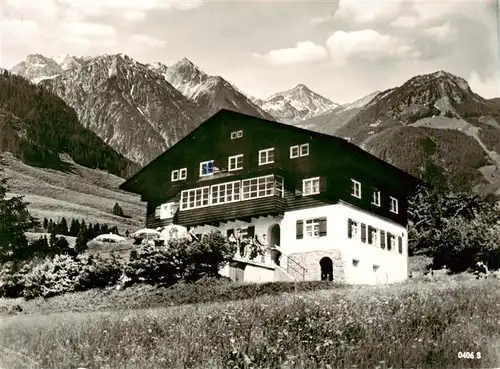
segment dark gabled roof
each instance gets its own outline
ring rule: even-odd
[[[126,187],[139,175],[149,167],[163,157],[175,146],[185,141],[190,137],[204,125],[216,118],[222,116],[227,116],[235,118],[242,117],[251,118],[269,125],[270,124],[298,132],[304,133],[316,138],[318,138],[335,141],[340,143],[350,150],[370,156],[375,160],[386,166],[390,167],[423,186],[428,186],[425,182],[368,152],[356,145],[342,138],[335,136],[314,131],[287,124],[265,119],[226,109],[222,109],[203,122],[196,128],[179,141],[157,157],[136,173],[125,182],[120,185],[120,189],[126,190]]]

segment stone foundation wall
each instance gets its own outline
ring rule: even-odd
[[[340,250],[330,250],[326,251],[318,251],[298,253],[288,255],[305,268],[307,269],[305,276],[305,280],[321,280],[321,268],[319,262],[323,257],[329,257],[333,263],[333,281],[341,282],[345,282],[345,274],[344,267]]]

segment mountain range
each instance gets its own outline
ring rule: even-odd
[[[465,80],[444,71],[414,77],[401,85],[384,91],[376,91],[349,104],[340,105],[324,97],[301,84],[285,91],[275,93],[266,99],[257,99],[246,94],[222,77],[209,75],[188,59],[184,58],[170,66],[160,63],[143,64],[123,54],[77,57],[67,55],[51,58],[33,54],[10,70],[38,85],[44,91],[55,94],[73,109],[82,127],[95,134],[109,147],[130,162],[143,166],[163,152],[220,109],[228,109],[345,138],[377,156],[419,177],[426,177],[425,168],[430,161],[440,169],[455,187],[500,193],[500,99],[486,99],[473,92]],[[11,149],[4,140],[4,151]],[[0,114],[9,115],[9,111],[0,111]]]

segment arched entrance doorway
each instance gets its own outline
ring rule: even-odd
[[[274,263],[278,265],[279,265],[279,261],[281,253],[277,250],[273,248],[276,246],[280,246],[280,226],[279,224],[275,224],[271,226],[270,226],[268,230],[268,245],[271,249],[271,258]]]
[[[280,225],[278,224],[273,224],[269,229],[269,237],[268,235],[269,243],[268,241],[269,246],[273,247],[276,245],[280,246]]]
[[[333,263],[330,257],[323,257],[319,262],[321,270],[321,280],[326,281],[332,281],[333,279]]]

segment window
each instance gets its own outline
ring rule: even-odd
[[[213,160],[208,160],[210,161],[201,162],[200,165],[200,177],[205,176],[209,176],[213,174]]]
[[[268,148],[270,149],[260,150],[259,153],[259,165],[269,164],[274,162],[274,148]]]
[[[358,222],[356,222],[350,219],[348,219],[348,238],[350,238],[354,239],[358,238],[359,230],[358,228],[359,226]]]
[[[361,198],[361,183],[353,179],[351,179],[352,183],[352,188],[351,195],[357,197],[357,198]]]
[[[309,145],[307,142],[306,144],[296,145],[290,147],[290,158],[295,158],[309,155]]]
[[[211,205],[214,205],[239,201],[240,199],[240,181],[233,182],[225,183],[211,186]]]
[[[243,135],[243,131],[241,130],[237,130],[239,131],[235,131],[231,132],[231,137],[232,141],[234,139],[241,138]]]
[[[272,196],[274,192],[274,178],[271,174],[270,176],[261,177],[245,180],[242,181],[242,200],[244,200],[261,197]]]
[[[394,235],[389,232],[387,232],[387,250],[390,251],[396,248],[396,240],[395,235]]]
[[[319,218],[304,220],[296,220],[296,239],[310,238],[314,238],[323,237],[327,235],[327,217],[323,217]]]
[[[305,196],[309,195],[318,194],[320,193],[320,182],[319,177],[314,178],[304,179],[302,189],[304,197]]]
[[[353,266],[356,267],[359,265],[359,260],[355,259],[353,259],[352,262]]]
[[[314,238],[319,237],[319,220],[315,219],[313,220],[306,220],[304,224],[304,233],[306,238]]]
[[[381,200],[380,191],[374,189],[372,199],[372,204],[378,206],[382,205],[381,204]]]
[[[228,166],[228,170],[231,171],[242,169],[243,169],[243,154],[239,154],[241,155],[230,156],[228,162],[229,160]]]
[[[378,231],[377,229],[371,226],[368,226],[368,244],[375,245],[377,245],[377,241]]]
[[[284,197],[284,180],[282,177],[278,176],[276,176],[276,182],[275,191],[275,195],[282,197]]]
[[[171,179],[172,183],[174,181],[178,181],[179,179],[179,170],[173,170],[171,173]]]
[[[187,168],[183,168],[179,170],[179,179],[181,180],[185,180],[187,177]]]
[[[308,144],[304,144],[300,145],[300,154],[301,158],[303,156],[308,156],[309,154],[309,144],[307,143]]]
[[[175,203],[165,203],[160,206],[160,213],[159,218],[162,219],[172,218],[177,210],[177,207]]]
[[[190,209],[205,207],[209,205],[210,193],[210,187],[209,186],[205,187],[188,190],[181,191],[181,199],[180,204],[181,210],[185,210]]]
[[[398,212],[398,200],[396,198],[392,197],[390,197],[390,211],[397,214]]]

